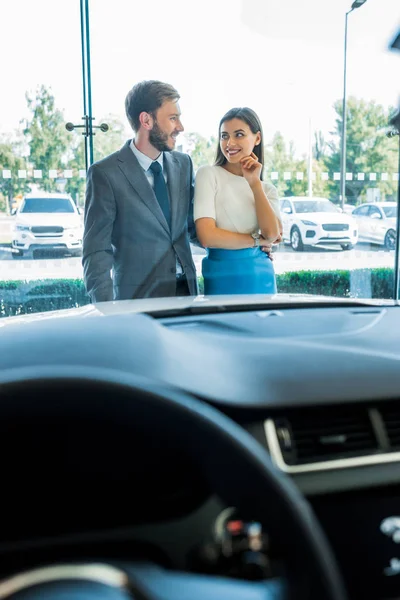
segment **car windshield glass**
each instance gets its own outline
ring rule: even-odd
[[[397,207],[395,206],[384,206],[383,209],[384,212],[386,217],[389,218],[396,218],[397,216]]]
[[[74,213],[74,209],[72,205],[70,200],[66,198],[27,198],[24,203],[21,209],[20,213]]]
[[[340,212],[338,208],[330,202],[321,200],[319,201],[295,201],[294,204],[296,213],[310,213],[314,212],[335,213]]]

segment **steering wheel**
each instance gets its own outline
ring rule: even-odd
[[[220,600],[279,600],[288,598],[322,600],[345,600],[347,596],[337,564],[326,538],[308,503],[290,479],[275,467],[265,449],[247,432],[215,408],[182,392],[123,372],[87,367],[52,367],[3,371],[0,380],[0,423],[16,425],[36,420],[51,424],[53,419],[68,419],[72,422],[89,422],[93,415],[111,428],[136,426],[154,436],[166,431],[171,439],[178,439],[183,448],[200,466],[211,489],[226,503],[266,525],[272,540],[277,539],[283,550],[288,575],[286,580],[248,581],[170,570],[149,562],[103,562],[54,564],[16,574],[0,582],[0,599],[39,600],[126,600],[133,597],[137,600]],[[2,480],[4,490],[8,482]]]

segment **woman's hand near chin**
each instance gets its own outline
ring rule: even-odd
[[[261,180],[260,177],[262,168],[262,164],[259,162],[257,157],[253,151],[251,155],[243,158],[240,161],[244,178],[245,178],[251,187],[261,184]]]

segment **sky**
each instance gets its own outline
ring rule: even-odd
[[[334,126],[335,116],[333,104],[343,94],[343,51],[345,14],[352,0],[170,0],[137,1],[133,0],[90,0],[91,55],[93,114],[98,124],[109,113],[117,115],[128,126],[124,112],[124,100],[127,92],[135,82],[144,79],[160,79],[171,83],[180,91],[182,119],[186,132],[197,132],[205,136],[216,135],[218,123],[222,115],[233,106],[251,106],[262,120],[266,140],[270,140],[276,131],[281,131],[287,140],[293,140],[298,157],[307,152],[310,120],[313,130],[321,129],[327,136]],[[79,0],[16,0],[2,5],[0,47],[1,56],[0,135],[11,134],[20,127],[20,119],[27,116],[25,93],[40,84],[50,86],[66,121],[80,122],[83,115]],[[400,0],[368,0],[365,4],[348,16],[348,94],[398,107],[400,99],[400,53],[387,49],[400,27]]]

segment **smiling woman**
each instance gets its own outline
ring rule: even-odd
[[[263,182],[263,137],[261,124],[256,114],[250,108],[233,108],[222,117],[219,126],[219,145],[214,166],[199,169],[196,180],[194,204],[194,216],[198,238],[208,252],[208,256],[204,258],[202,270],[205,294],[276,293],[276,286],[270,253],[271,245],[280,241],[282,227],[280,218],[277,191],[273,185]]]

